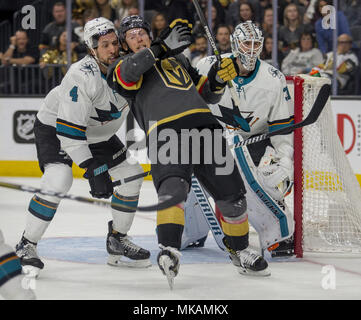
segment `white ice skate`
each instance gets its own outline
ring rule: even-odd
[[[158,255],[157,260],[159,267],[162,272],[167,278],[170,289],[173,290],[174,283],[174,279],[177,275],[180,267],[179,258],[181,254],[178,250],[172,247],[165,247],[161,246],[161,250]]]

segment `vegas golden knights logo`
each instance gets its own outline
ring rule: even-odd
[[[185,69],[180,65],[180,63],[173,58],[169,58],[162,60],[158,60],[156,64],[156,69],[167,87],[175,88],[181,90],[187,90],[191,87],[193,83],[189,75]]]

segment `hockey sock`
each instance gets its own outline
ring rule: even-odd
[[[41,238],[45,232],[48,226],[52,220],[56,212],[58,205],[58,203],[48,201],[36,195],[34,195],[30,202],[28,210],[29,212],[26,219],[26,225],[24,235],[25,238],[32,242],[37,243]]]
[[[182,236],[183,231],[185,222],[184,211],[184,201],[176,206],[163,210],[157,211],[157,227],[158,243],[166,247],[172,247],[180,249]]]
[[[225,217],[221,217],[221,224],[225,237],[226,244],[233,250],[237,251],[242,250],[248,247],[249,228],[248,217],[246,214],[242,219],[229,219]]]
[[[118,232],[123,234],[127,234],[132,224],[135,214],[138,203],[139,196],[123,196],[114,191],[112,198],[112,209],[111,209],[113,220],[113,229]],[[117,205],[122,205],[122,204],[126,205],[128,208],[123,208]],[[134,207],[134,209],[128,209],[130,207]]]

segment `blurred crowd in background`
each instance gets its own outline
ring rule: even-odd
[[[208,1],[212,2],[211,13],[211,28],[216,40],[219,51],[225,53],[231,53],[230,36],[236,25],[250,19],[263,30],[264,44],[261,59],[265,60],[281,70],[286,75],[295,75],[301,73],[332,77],[333,67],[333,30],[324,28],[323,22],[331,12],[321,9],[334,4],[334,0],[278,0],[277,17],[277,39],[278,45],[277,60],[272,59],[274,9],[271,0],[198,0],[208,20]],[[24,1],[21,0],[0,5],[4,17],[10,17],[0,22],[0,94],[17,93],[33,93],[46,94],[52,87],[60,82],[67,69],[66,64],[68,60],[66,46],[67,41],[65,1],[51,0]],[[83,40],[83,29],[86,22],[94,18],[102,16],[114,22],[117,28],[125,16],[143,14],[144,18],[150,23],[154,40],[174,18],[186,18],[193,24],[193,44],[184,52],[193,66],[209,53],[208,42],[191,0],[143,0],[144,8],[140,8],[138,0],[72,0],[72,62],[78,61],[88,53]],[[361,57],[361,0],[340,0],[336,14],[338,28],[336,69],[339,95],[361,95],[360,81],[361,75],[359,64]],[[37,26],[35,30],[25,30],[20,27],[19,18],[19,10],[26,4],[33,4],[37,13]],[[51,84],[46,87],[32,83],[32,76],[53,80]],[[25,79],[25,83],[10,84],[16,77]],[[9,71],[10,67],[20,67],[25,70]],[[32,65],[28,72],[24,66]],[[20,87],[30,85],[30,89]]]

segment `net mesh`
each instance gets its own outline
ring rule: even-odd
[[[304,251],[337,252],[361,252],[361,191],[360,186],[346,156],[337,133],[329,100],[317,122],[302,129],[303,147],[302,153],[303,157],[303,170],[302,174],[303,188],[303,209],[302,213],[303,225],[302,247]],[[322,85],[329,82],[328,79],[303,76],[303,92],[302,115],[304,119],[308,114]]]

